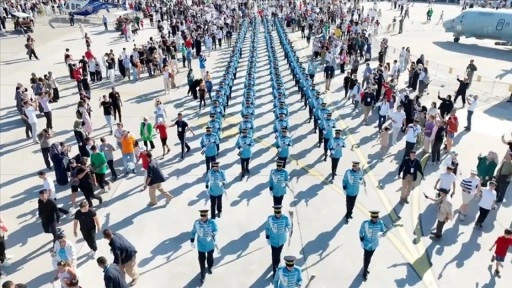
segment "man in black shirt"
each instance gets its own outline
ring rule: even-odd
[[[102,201],[102,197],[94,195],[94,187],[96,183],[94,178],[90,171],[89,167],[87,165],[87,159],[82,159],[79,166],[76,171],[76,175],[79,180],[79,188],[83,193],[88,203],[91,208],[93,207],[92,200],[93,198],[98,200],[101,206]]]
[[[424,178],[423,168],[420,161],[416,157],[416,151],[412,150],[407,158],[404,159],[399,167],[398,176],[399,178],[402,173],[402,186],[401,193],[400,202],[408,204],[409,203],[408,198],[411,192],[414,188],[414,182],[417,180],[418,172],[421,174],[422,178]]]
[[[124,237],[118,233],[114,233],[108,229],[105,229],[103,232],[104,239],[106,239],[109,243],[114,259],[113,263],[119,267],[123,274],[127,274],[133,280],[128,284],[133,287],[137,282],[139,275],[137,271],[137,264],[136,257],[137,251],[133,245]]]
[[[113,53],[107,53],[105,56],[107,57],[106,61],[107,65],[107,76],[111,82],[113,84],[114,84],[115,78],[115,71],[116,59]]]
[[[57,206],[53,199],[49,199],[49,192],[45,189],[39,190],[38,211],[38,215],[41,220],[41,222],[44,233],[51,233],[53,236],[53,240],[52,245],[57,239],[57,225],[60,221],[60,214]]]
[[[113,124],[112,117],[112,111],[113,109],[112,104],[107,97],[107,95],[103,95],[102,100],[100,97],[100,103],[99,107],[101,108],[102,106],[103,110],[103,113],[108,127],[110,131],[110,135],[113,135],[113,131],[112,128]],[[114,97],[116,97],[115,94]]]
[[[226,32],[226,39],[228,47],[231,47],[232,37],[232,32],[230,28],[228,28],[228,30]]]
[[[153,160],[151,152],[147,151],[146,154],[148,158],[149,164],[147,170],[147,176],[145,182],[145,186],[149,186],[149,191],[150,201],[147,206],[153,206],[157,204],[156,191],[158,190],[166,199],[168,204],[172,199],[174,197],[163,189],[162,185],[165,181],[165,178],[156,160]]]
[[[185,140],[186,130],[190,131],[193,135],[195,135],[194,133],[189,126],[187,122],[183,120],[183,118],[182,113],[178,113],[178,119],[175,123],[170,126],[171,127],[177,126],[177,135],[180,141],[181,145],[181,159],[185,158],[184,157],[185,151],[185,147],[187,148],[186,152],[188,153],[189,152],[191,148]]]
[[[109,93],[109,99],[111,103],[112,107],[113,117],[114,117],[114,121],[117,121],[116,117],[116,113],[117,114],[119,118],[119,122],[122,122],[121,108],[123,104],[121,98],[120,94],[115,90],[115,87],[112,87],[112,92]]]
[[[91,250],[90,255],[92,257],[94,257],[97,250],[96,237],[95,239],[96,233],[100,231],[100,223],[96,213],[94,210],[90,209],[87,201],[82,201],[79,205],[80,209],[75,212],[73,228],[74,232],[74,236],[77,237],[77,229],[79,223],[81,233],[85,241]]]

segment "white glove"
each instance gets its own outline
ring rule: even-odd
[[[269,246],[270,244],[270,240],[268,238],[266,241]]]
[[[197,246],[193,243],[191,243],[191,248],[195,248]]]

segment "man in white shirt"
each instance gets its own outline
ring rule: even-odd
[[[43,188],[46,190],[48,194],[48,198],[54,200],[57,204],[57,197],[54,183],[52,179],[48,177],[45,171],[42,170],[38,172],[38,176],[42,181],[43,179]],[[71,216],[68,210],[59,207],[58,209],[60,213]]]
[[[435,184],[434,189],[436,190],[441,189],[445,189],[449,192],[452,192],[450,196],[451,196],[452,198],[455,193],[455,188],[456,176],[453,172],[454,168],[451,166],[446,167],[446,172],[440,174]]]
[[[388,100],[384,97],[383,97],[381,101],[376,105],[378,110],[379,115],[378,122],[378,131],[379,133],[382,131],[382,127],[384,124],[387,118],[390,113],[390,105]]]
[[[488,182],[488,186],[486,189],[482,189],[479,193],[481,199],[479,203],[479,214],[475,224],[475,228],[479,228],[482,229],[482,224],[487,217],[490,211],[496,208],[496,194],[495,190],[497,183],[492,180]]]
[[[26,116],[24,115],[21,116],[27,119],[26,120],[30,123],[32,130],[33,141],[35,144],[39,144],[39,142],[37,138],[38,131],[37,118],[36,114],[37,112],[35,107],[37,107],[37,103],[35,104],[27,100],[23,102],[24,110]]]
[[[469,204],[474,197],[476,191],[479,191],[481,188],[480,183],[480,179],[477,175],[477,170],[471,170],[471,175],[461,181],[460,185],[462,190],[462,196],[463,202],[459,209],[460,213],[459,220],[462,221],[464,220],[467,212]]]
[[[397,141],[398,135],[400,131],[405,124],[406,115],[403,111],[403,107],[402,105],[398,105],[396,111],[390,114],[389,117],[391,119],[392,123],[392,145],[395,145]]]
[[[478,95],[474,95],[473,97],[468,97],[467,102],[468,100],[469,105],[467,113],[467,125],[468,126],[464,127],[467,132],[471,131],[472,117],[475,110],[477,106],[478,100]]]
[[[409,156],[410,151],[414,150],[415,144],[416,146],[416,141],[419,133],[421,133],[421,127],[417,124],[419,124],[419,119],[415,119],[413,123],[414,124],[409,124],[406,130],[406,142],[404,154],[403,159],[404,159]]]
[[[394,60],[393,67],[392,66],[391,72],[392,78],[396,78],[398,80],[400,75],[401,69],[400,70],[400,66],[397,62],[397,60]]]

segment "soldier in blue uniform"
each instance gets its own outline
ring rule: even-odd
[[[245,129],[242,129],[242,135],[239,136],[236,146],[239,151],[238,154],[240,156],[241,162],[241,176],[240,180],[242,180],[245,176],[250,174],[249,165],[252,154],[252,147],[254,147],[255,143],[253,139],[249,136],[248,135],[248,129],[243,128]]]
[[[274,288],[294,288],[301,287],[303,281],[301,268],[295,267],[295,263],[296,257],[292,256],[284,256],[285,266],[279,267],[273,281]]]
[[[342,183],[343,189],[346,194],[346,207],[347,211],[344,217],[347,223],[352,219],[352,215],[355,204],[360,187],[364,180],[363,178],[364,176],[362,171],[361,171],[359,166],[360,162],[356,161],[352,161],[352,169],[349,169],[345,172]]]
[[[216,115],[216,119],[217,119],[222,123],[224,115],[224,108],[219,105],[219,101],[218,100],[214,100],[213,102],[213,106],[210,109],[210,113],[215,113]]]
[[[271,248],[272,266],[272,270],[273,274],[272,279],[275,279],[275,274],[280,262],[282,249],[287,240],[288,234],[291,228],[291,224],[290,220],[288,216],[282,214],[282,206],[278,205],[273,206],[274,211],[273,215],[268,216],[265,226],[265,235],[267,242]]]
[[[364,251],[363,270],[363,278],[366,282],[369,272],[368,268],[372,257],[375,251],[379,244],[379,233],[382,233],[386,231],[386,228],[383,221],[379,220],[379,211],[370,211],[370,220],[365,220],[361,225],[359,233],[359,237]]]
[[[247,131],[247,135],[251,137],[253,136],[254,124],[252,120],[251,122],[250,115],[248,114],[244,114],[243,117],[243,119],[239,125],[239,133],[242,133],[243,129],[246,129]]]
[[[222,211],[222,197],[225,192],[225,185],[227,182],[226,177],[224,171],[219,169],[219,162],[216,161],[212,163],[212,169],[207,173],[205,186],[208,192],[210,198],[211,210],[211,219],[216,219],[216,217],[220,218]],[[217,213],[214,212],[217,211]]]
[[[317,123],[317,120],[315,114],[315,112],[316,108],[322,104],[323,100],[320,96],[321,95],[319,91],[316,91],[314,97],[308,99],[309,113],[309,117],[308,122],[309,124],[313,118],[314,123],[314,127],[313,132],[314,130],[316,134]]]
[[[208,172],[209,171],[211,167],[211,163],[216,161],[217,159],[218,150],[217,149],[219,142],[217,135],[212,133],[212,128],[208,126],[207,128],[206,126],[206,134],[202,136],[200,143],[202,150],[201,149],[201,154],[205,156],[206,166],[206,172]]]
[[[276,140],[275,144],[274,144],[278,151],[277,155],[278,159],[278,160],[282,161],[283,165],[283,168],[286,168],[286,163],[290,153],[289,148],[293,145],[291,137],[287,136],[287,129],[282,127],[281,132],[281,136],[279,136]]]
[[[323,102],[322,101],[321,105],[316,107],[315,112],[315,120],[314,129],[316,134],[316,130],[320,124],[326,117],[327,113],[331,111],[326,107],[327,103]],[[318,147],[320,148],[323,141],[323,131],[322,129],[318,129]]]
[[[245,104],[245,105],[242,109],[241,113],[242,117],[244,115],[249,115],[251,121],[254,121],[255,111],[254,107],[251,104],[251,103],[250,99],[246,99]]]
[[[279,119],[275,120],[273,131],[275,134],[275,139],[276,139],[282,135],[281,132],[282,128],[287,129],[288,126],[289,128],[289,122],[284,113],[280,113],[279,115]]]
[[[323,139],[324,157],[324,161],[327,161],[328,144],[331,139],[333,138],[333,134],[334,130],[336,127],[336,122],[332,117],[332,113],[328,112],[325,119],[321,120],[319,129],[322,131]]]
[[[270,192],[273,197],[273,205],[282,205],[283,198],[287,191],[287,189],[289,178],[288,172],[284,168],[283,161],[279,160],[276,163],[276,169],[272,169],[269,178],[269,188]]]
[[[286,102],[283,100],[279,102],[279,107],[276,108],[274,113],[275,119],[277,119],[279,118],[279,114],[283,114],[287,117],[289,115],[289,111],[287,105],[286,107]]]
[[[200,214],[200,219],[195,221],[191,232],[191,236],[190,241],[192,248],[196,248],[194,242],[197,235],[197,241],[198,257],[200,268],[201,283],[204,282],[206,271],[208,274],[212,274],[212,269],[214,262],[213,255],[215,247],[215,236],[218,230],[216,224],[214,220],[208,219],[208,210],[199,210]]]
[[[207,123],[207,126],[212,128],[212,133],[217,135],[219,141],[219,143],[222,137],[222,122],[219,120],[217,118],[215,113],[210,113],[210,119]],[[220,144],[217,144],[217,152],[220,152]]]
[[[331,162],[331,171],[332,177],[331,181],[333,181],[336,175],[337,168],[341,157],[342,157],[342,150],[345,146],[345,142],[344,137],[343,139],[341,135],[342,131],[341,129],[336,129],[334,138],[330,139],[328,143],[328,148],[330,152]]]

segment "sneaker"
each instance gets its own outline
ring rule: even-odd
[[[133,280],[129,283],[128,284],[130,287],[135,286],[137,283],[137,279],[131,279]]]
[[[89,252],[89,257],[94,258],[95,258],[96,252],[92,250]]]
[[[491,262],[494,262],[496,258],[496,256],[494,255],[492,255],[491,260]]]
[[[465,219],[465,215],[461,213],[459,219],[460,221],[464,221]]]

